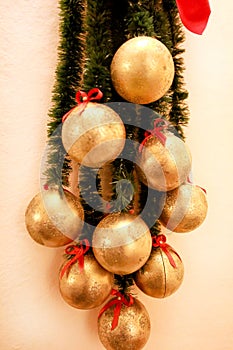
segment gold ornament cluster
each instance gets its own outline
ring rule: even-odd
[[[111,350],[138,350],[143,348],[149,338],[150,330],[149,315],[141,302],[134,298],[132,303],[127,303],[127,295],[110,298],[112,290],[116,287],[114,283],[114,274],[122,276],[132,274],[136,286],[149,297],[163,298],[175,293],[183,279],[184,269],[182,261],[174,249],[165,242],[164,237],[154,242],[149,228],[140,215],[122,211],[108,214],[100,221],[94,231],[90,249],[80,242],[80,235],[85,236],[82,231],[85,215],[80,199],[64,188],[61,194],[57,189],[47,188],[33,198],[26,210],[26,226],[30,235],[37,243],[50,247],[58,247],[72,243],[77,248],[75,253],[66,249],[66,257],[59,273],[59,284],[61,295],[68,304],[75,308],[88,310],[100,306],[109,299],[98,320],[98,329],[100,340],[105,348]],[[178,137],[164,128],[165,143],[153,134],[146,139],[138,156],[137,174],[142,182],[154,190],[166,192],[165,204],[159,220],[164,227],[175,232],[189,232],[195,229],[204,221],[207,211],[206,195],[201,188],[187,181],[191,168],[191,156],[186,144]],[[113,58],[111,66],[111,76],[116,92],[127,101],[139,104],[146,104],[156,101],[168,91],[174,78],[174,66],[172,56],[168,50],[158,39],[142,36],[129,40],[120,47]],[[64,122],[62,129],[62,141],[65,149],[71,158],[78,163],[93,168],[98,168],[118,157],[124,148],[126,136],[125,126],[119,115],[108,106],[88,101],[85,106],[78,106],[74,108]],[[118,324],[113,326],[113,320]]]

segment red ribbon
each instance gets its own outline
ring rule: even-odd
[[[181,20],[186,28],[192,32],[199,35],[203,33],[207,25],[208,21],[211,11],[210,7],[209,2],[208,0],[176,0],[177,5],[179,12]]]
[[[111,293],[111,295],[113,295],[117,297],[112,299],[100,310],[98,318],[108,309],[112,306],[114,306],[115,304],[113,320],[112,323],[111,330],[113,330],[117,327],[120,314],[122,305],[123,304],[128,307],[130,307],[134,302],[133,296],[129,294],[129,302],[125,297],[125,296],[118,291],[114,289],[113,289]]]
[[[79,113],[81,114],[84,110],[89,102],[95,100],[99,100],[103,97],[103,93],[97,88],[93,88],[87,93],[83,91],[78,91],[76,94],[75,98],[77,102],[77,106],[78,105],[82,106]],[[62,119],[62,122],[64,122],[76,106],[73,108],[64,115]]]
[[[205,189],[202,187],[198,185],[195,186],[199,187],[206,195],[207,193],[206,189]],[[187,181],[188,183],[193,184],[193,183],[190,178],[190,176],[188,176]]]
[[[172,252],[176,254],[180,260],[181,260],[180,256],[178,254],[171,246],[166,243],[166,239],[165,235],[160,235],[152,237],[152,246],[156,248],[159,247],[160,247],[167,256],[171,265],[175,268],[177,267],[175,262],[171,254],[168,249],[169,247],[172,251]]]
[[[149,130],[145,132],[145,138],[142,142],[139,147],[139,152],[141,153],[143,148],[146,143],[151,137],[156,136],[163,145],[165,145],[166,139],[166,137],[161,131],[165,130],[169,125],[169,124],[166,120],[159,118],[158,118],[154,120],[154,128],[153,130]],[[165,125],[162,125],[158,126],[159,123],[163,123]]]
[[[60,274],[60,278],[62,278],[71,265],[73,265],[77,260],[79,263],[79,267],[80,271],[82,271],[84,267],[84,254],[88,251],[90,247],[89,242],[87,239],[85,239],[81,241],[79,245],[72,245],[68,246],[65,250],[65,252],[67,255],[71,255],[73,256],[63,267]]]

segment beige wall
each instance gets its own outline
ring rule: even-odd
[[[89,312],[74,310],[62,301],[57,286],[57,272],[60,265],[63,249],[51,249],[42,247],[33,242],[25,231],[24,222],[24,211],[30,199],[39,189],[40,158],[45,145],[47,112],[49,107],[56,63],[56,50],[58,42],[58,16],[57,1],[35,0],[0,0],[0,92],[1,96],[0,107],[1,124],[0,128],[1,162],[0,182],[1,186],[0,279],[0,350],[51,350],[102,349],[97,336],[96,318],[97,310]],[[190,95],[191,122],[187,130],[188,142],[193,154],[193,169],[195,181],[207,189],[209,204],[208,216],[204,224],[194,232],[185,235],[175,234],[169,236],[169,241],[182,256],[185,266],[185,277],[183,285],[177,293],[165,300],[156,300],[140,295],[150,313],[152,324],[151,338],[144,349],[151,350],[232,350],[233,309],[232,248],[233,244],[232,225],[232,135],[233,67],[232,21],[233,5],[231,0],[220,1],[212,0],[212,16],[205,34],[201,38],[187,32],[186,49],[186,80]]]

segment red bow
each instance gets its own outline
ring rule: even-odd
[[[180,17],[185,27],[192,32],[199,35],[203,33],[207,25],[208,21],[211,11],[210,7],[209,2],[208,0],[176,0],[178,9],[179,11]]]
[[[84,110],[89,102],[95,100],[99,100],[103,97],[103,93],[97,88],[93,88],[87,93],[83,91],[78,91],[76,94],[75,98],[77,102],[78,105],[82,106],[79,113],[81,114]],[[74,107],[63,116],[62,121],[63,122],[64,122],[73,110],[73,109],[77,107]]]
[[[159,118],[158,118],[154,120],[154,128],[153,130],[149,130],[145,132],[145,138],[142,142],[139,147],[139,151],[141,154],[143,147],[146,143],[151,137],[156,136],[160,141],[163,145],[165,145],[166,139],[166,137],[161,131],[165,130],[169,125],[169,124],[166,120]],[[165,125],[162,125],[158,126],[159,123],[163,123]]]
[[[118,291],[114,289],[113,289],[111,293],[111,295],[113,295],[117,297],[112,299],[100,310],[98,318],[108,309],[112,306],[114,306],[115,304],[113,320],[112,323],[111,330],[113,330],[117,327],[121,309],[122,305],[123,304],[128,307],[130,307],[134,302],[133,296],[129,294],[129,302],[125,297],[125,296]]]
[[[73,256],[63,267],[60,273],[60,278],[62,278],[67,270],[72,265],[77,261],[79,262],[79,268],[81,272],[84,267],[84,254],[88,251],[90,247],[89,242],[87,239],[85,239],[81,241],[79,245],[72,245],[68,246],[65,250],[65,252],[67,255],[71,255]]]
[[[152,237],[152,246],[155,247],[160,247],[167,256],[171,265],[175,268],[177,267],[175,262],[173,258],[168,249],[169,247],[172,251],[172,252],[176,254],[181,261],[181,259],[180,257],[171,246],[166,243],[166,239],[165,235],[159,235],[157,236]]]
[[[198,185],[195,186],[199,187],[206,195],[207,193],[206,189]],[[187,181],[189,184],[193,184],[193,183],[190,178],[190,176],[188,176]]]

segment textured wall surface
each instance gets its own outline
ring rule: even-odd
[[[57,1],[33,0],[0,0],[0,116],[1,120],[0,135],[1,158],[0,179],[1,192],[0,203],[1,222],[0,241],[0,350],[49,350],[103,349],[98,339],[96,323],[97,310],[87,312],[75,310],[64,303],[58,292],[57,274],[63,249],[51,249],[39,246],[30,239],[24,227],[24,212],[29,201],[39,189],[40,160],[46,142],[46,124],[56,64],[56,50],[58,42],[58,14]],[[169,236],[169,242],[182,256],[185,266],[185,279],[179,291],[165,300],[157,300],[141,295],[139,296],[150,312],[152,327],[151,336],[145,350],[178,350],[182,349],[197,350],[233,350],[232,331],[233,327],[232,314],[233,305],[232,254],[233,237],[232,232],[232,125],[233,58],[232,35],[232,21],[233,3],[229,0],[223,2],[211,0],[212,14],[207,30],[201,38],[187,32],[186,50],[186,80],[190,95],[189,102],[191,113],[191,120],[187,132],[187,140],[193,155],[193,169],[195,181],[207,189],[209,204],[208,218],[200,228],[189,234],[174,234]]]

